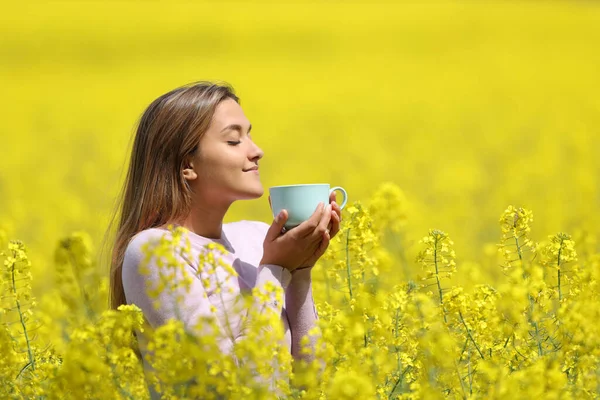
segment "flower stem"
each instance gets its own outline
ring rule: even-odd
[[[446,311],[443,302],[443,297],[441,285],[439,277],[438,263],[437,254],[438,240],[436,236],[434,244],[434,260],[436,280],[437,284],[440,303],[443,312],[444,322],[447,323]]]
[[[24,318],[23,312],[21,311],[21,307],[20,302],[17,295],[17,287],[16,289],[14,262],[11,269],[13,295],[15,295],[15,299],[18,312],[20,320],[23,330],[26,341],[29,361],[32,370],[35,370],[35,361],[32,352],[28,333]]]
[[[561,241],[558,253],[557,262],[557,277],[558,283],[559,303],[559,305],[562,299],[561,282],[561,267],[560,269],[561,261],[561,254],[563,242],[562,238]]]
[[[472,342],[476,348],[479,354],[482,359],[485,359],[483,354],[479,347],[472,336],[470,330],[467,326],[462,315],[461,311],[459,311],[459,316],[462,323],[466,330],[467,334],[469,338]]]
[[[404,370],[399,376],[394,385],[388,397],[388,399],[391,399],[396,389],[403,379],[405,374],[407,373],[410,368],[410,366],[407,366]]]
[[[351,281],[350,261],[349,250],[349,241],[350,227],[347,231],[346,244],[346,263],[347,273],[348,283],[349,293],[351,300],[353,297],[353,295]]]
[[[530,307],[529,312],[531,324],[532,324],[535,330],[536,344],[537,342],[538,351],[538,355],[541,356],[543,355],[543,350],[540,339],[540,335],[538,326],[537,322],[533,319],[533,315],[534,303],[533,299],[531,295],[527,295],[529,296]]]
[[[538,355],[543,356],[543,351],[540,340],[539,334],[539,330],[537,322],[533,318],[534,304],[534,300],[531,294],[528,293],[529,304],[530,306],[528,312],[528,317],[530,324],[534,327],[537,346],[538,348]],[[528,275],[525,270],[523,263],[523,257],[519,243],[518,237],[515,235],[514,237],[517,250],[521,264],[523,268],[523,279],[527,279]]]
[[[523,269],[523,278],[526,279],[527,277],[523,263],[523,258],[520,245],[519,244],[518,238],[516,235],[514,236],[517,252],[519,257],[520,263],[521,261],[521,266]]]

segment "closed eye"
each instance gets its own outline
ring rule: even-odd
[[[228,141],[227,143],[232,146],[235,146],[241,143],[241,141]]]

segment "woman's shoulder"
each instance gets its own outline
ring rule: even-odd
[[[153,227],[155,228],[151,228],[145,229],[137,233],[131,238],[129,242],[128,247],[138,247],[148,242],[152,242],[157,241],[164,237],[169,237],[172,235],[170,231],[165,229]]]
[[[161,228],[149,228],[141,231],[135,234],[129,241],[126,247],[125,252],[126,257],[129,255],[136,255],[139,257],[142,253],[144,246],[148,244],[156,244],[164,237],[170,238],[173,234],[169,231]]]

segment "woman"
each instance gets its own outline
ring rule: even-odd
[[[328,247],[330,239],[338,233],[341,219],[341,211],[332,193],[330,204],[318,206],[310,220],[282,234],[287,217],[284,209],[270,225],[254,220],[223,224],[224,215],[235,200],[261,198],[263,191],[258,171],[263,152],[253,141],[250,134],[251,127],[231,87],[208,82],[197,82],[171,91],[154,100],[142,115],[135,137],[129,168],[122,194],[120,217],[111,266],[111,307],[115,309],[122,304],[135,304],[141,308],[148,323],[155,328],[171,318],[179,317],[190,330],[199,317],[214,315],[224,333],[218,343],[221,352],[230,353],[235,342],[243,337],[240,324],[241,314],[229,301],[239,294],[270,282],[283,289],[285,294],[284,304],[269,302],[268,306],[280,313],[287,345],[294,359],[301,359],[300,340],[316,324],[317,316],[312,295],[311,269]],[[168,293],[159,294],[160,308],[155,309],[146,292],[147,285],[158,278],[157,265],[150,264],[150,276],[141,275],[138,268],[143,259],[142,244],[172,233],[167,228],[170,224],[186,228],[193,250],[198,251],[211,242],[222,244],[227,251],[224,260],[237,271],[237,278],[223,276],[232,294],[225,302],[216,299],[216,295],[205,288],[198,276],[203,272],[196,259],[182,259],[187,277],[193,277],[190,290],[176,313]]]

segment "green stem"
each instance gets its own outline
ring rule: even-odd
[[[455,369],[460,383],[463,396],[462,395],[463,399],[467,399],[467,396],[465,390],[464,383],[459,370],[458,365],[456,361],[454,361]]]
[[[562,238],[561,240],[560,247],[558,252],[557,269],[558,269],[557,274],[558,285],[559,299],[559,304],[562,299],[561,284],[561,271],[560,267],[561,263],[561,254],[563,242]]]
[[[516,247],[520,262],[521,262],[521,267],[523,267],[523,278],[526,279],[527,277],[523,263],[523,258],[520,245],[519,244],[518,237],[516,236],[514,236]]]
[[[558,272],[558,285],[559,299],[559,303],[562,299],[561,284],[561,271],[559,267]]]
[[[12,284],[13,294],[15,295],[15,299],[20,320],[23,330],[26,341],[29,360],[32,370],[35,370],[35,361],[32,352],[28,333],[24,319],[24,316],[21,310],[20,301],[18,300],[17,293],[15,278],[15,268],[14,262],[11,267],[12,279]],[[12,257],[16,257],[15,253]]]
[[[404,376],[408,371],[410,367],[411,366],[407,366],[404,370],[399,376],[390,393],[388,397],[388,399],[391,399],[394,392],[398,386],[402,381]]]
[[[459,316],[462,323],[466,330],[467,334],[469,338],[472,342],[476,348],[479,354],[482,359],[485,359],[483,354],[479,347],[472,336],[470,330],[467,326],[462,315],[461,311],[459,311]]]
[[[536,344],[537,342],[538,351],[538,355],[541,356],[543,355],[543,349],[541,344],[539,331],[538,324],[533,318],[534,301],[531,295],[528,295],[530,304],[529,315],[530,320],[535,330]]]
[[[439,277],[438,263],[437,254],[437,248],[438,242],[436,237],[434,245],[434,260],[436,279],[438,289],[440,305],[442,308],[444,320],[445,323],[447,323],[446,311],[444,306],[443,303],[443,297],[441,285]]]
[[[513,348],[518,355],[524,360],[528,360],[528,357],[524,356],[521,352],[520,353],[515,343],[516,335],[513,331],[512,342],[512,344]],[[515,357],[516,359],[516,356]]]
[[[349,248],[349,241],[350,227],[347,231],[346,244],[346,263],[348,282],[349,293],[351,300],[353,297],[353,295],[351,281],[350,261]]]
[[[530,305],[528,315],[529,323],[534,326],[536,339],[538,350],[538,354],[541,356],[543,352],[539,336],[539,330],[537,322],[533,318],[534,301],[532,296],[528,292],[528,297]],[[517,236],[514,236],[517,250],[521,264],[523,268],[523,279],[527,279],[528,275],[525,270],[523,263],[523,257]]]
[[[399,312],[399,307],[396,311],[394,326],[395,326],[394,334],[394,338],[397,339],[398,337],[398,332]],[[402,367],[402,364],[399,356],[398,355],[399,351],[399,346],[395,345],[396,354],[397,358],[397,371],[400,372]]]
[[[463,346],[460,354],[459,361],[462,361],[462,357],[467,347],[469,340],[469,338],[467,337]]]

